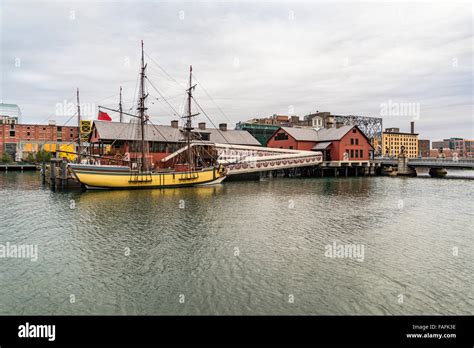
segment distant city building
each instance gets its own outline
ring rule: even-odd
[[[431,149],[430,152],[430,156],[428,157],[439,158],[447,158],[460,157],[458,152],[452,150],[448,148],[439,148],[437,149]]]
[[[474,157],[474,140],[469,140],[465,139],[464,141],[465,145],[465,157]]]
[[[402,147],[404,147],[404,151],[406,156],[410,158],[414,158],[419,156],[418,143],[418,134],[414,132],[414,122],[411,122],[411,129],[410,133],[400,132],[400,128],[388,128],[383,132],[382,137],[382,152],[384,156],[391,157],[398,157],[402,151]]]
[[[323,154],[324,161],[358,161],[369,160],[372,156],[373,148],[368,138],[356,125],[350,126],[340,126],[317,129],[311,128],[285,127],[279,128],[270,138],[267,144],[268,147],[311,151],[321,151]]]
[[[302,121],[304,125],[305,126],[314,128],[318,129],[323,128],[331,128],[335,125],[334,116],[329,113],[331,112],[321,112],[317,111],[317,112],[309,114],[304,116],[304,120]]]
[[[0,103],[0,124],[22,123],[21,122],[21,111],[18,105],[14,104],[12,104]]]
[[[441,141],[433,141],[432,145],[432,149],[435,150],[444,149],[448,149],[458,154],[459,157],[474,157],[474,140],[469,140],[461,138],[457,138],[453,137],[454,138],[445,139]]]
[[[421,157],[430,157],[430,140],[418,140],[418,148],[419,154],[417,154]]]
[[[245,121],[245,123],[252,124],[277,125],[280,125],[285,124],[283,125],[288,125],[290,121],[290,116],[280,115],[274,114],[274,115],[264,118],[256,118]]]
[[[14,158],[18,159],[25,158],[28,153],[34,153],[42,150],[55,151],[58,146],[77,142],[78,136],[78,127],[70,126],[41,125],[25,124],[0,124],[0,154],[5,152],[9,154]]]
[[[444,148],[448,149],[450,148],[450,144],[449,140],[445,140],[441,141],[433,141],[432,144],[432,149],[438,150],[439,149],[444,149]]]

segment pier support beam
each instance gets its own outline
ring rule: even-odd
[[[55,189],[56,185],[56,167],[55,163],[51,161],[50,164],[50,185],[53,190]]]
[[[398,160],[397,169],[397,175],[400,176],[416,176],[416,171],[410,167],[408,165],[408,157],[406,157],[403,153],[399,156]]]
[[[45,184],[46,180],[46,161],[45,163],[43,160],[41,173],[42,177],[42,183]]]
[[[61,187],[64,188],[67,186],[67,162],[64,158],[62,162],[61,160]]]

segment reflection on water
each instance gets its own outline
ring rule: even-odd
[[[8,258],[0,259],[0,313],[5,314],[470,314],[474,313],[473,280],[473,181],[412,178],[346,178],[280,179],[257,182],[234,182],[212,187],[159,190],[68,192],[53,192],[42,187],[37,173],[9,173],[0,175],[0,209],[2,216],[0,243],[38,244],[39,261]],[[349,258],[329,258],[324,255],[326,246],[334,243],[364,245],[364,262]],[[398,303],[400,293],[404,295],[404,303]],[[185,295],[185,303],[179,303],[180,295]],[[294,303],[289,303],[289,295],[294,295]],[[77,301],[70,303],[72,293]]]

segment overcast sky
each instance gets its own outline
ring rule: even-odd
[[[197,79],[196,99],[215,123],[226,122],[233,125],[239,121],[276,114],[303,116],[317,110],[346,115],[384,116],[384,127],[398,127],[408,132],[410,120],[415,119],[420,137],[434,140],[454,136],[474,138],[473,113],[473,8],[471,2],[317,2],[251,1],[241,2],[185,1],[78,1],[35,1],[1,0],[1,68],[0,101],[20,105],[24,123],[46,123],[49,119],[63,125],[73,113],[76,87],[80,88],[81,103],[88,118],[95,118],[98,105],[117,107],[119,86],[123,86],[123,99],[127,110],[133,109],[139,65],[140,40],[144,40],[149,79],[167,99],[172,108],[149,86],[149,113],[154,124],[168,124],[182,109],[185,86],[190,63]],[[201,114],[195,121],[209,121]]]

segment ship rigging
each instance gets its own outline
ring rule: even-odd
[[[207,143],[195,137],[193,133],[192,118],[200,114],[192,112],[192,100],[203,111],[193,97],[193,91],[197,85],[192,82],[192,65],[189,71],[189,85],[186,90],[187,100],[186,112],[182,117],[185,121],[182,129],[184,136],[183,142],[184,148],[183,156],[177,156],[180,163],[175,163],[174,168],[163,170],[156,170],[147,156],[149,148],[146,131],[146,127],[149,122],[159,133],[159,130],[152,124],[147,114],[146,101],[148,97],[145,86],[145,80],[149,81],[146,75],[147,64],[145,64],[143,41],[141,41],[141,62],[139,77],[139,95],[136,115],[123,112],[122,107],[121,96],[118,110],[101,106],[98,108],[119,112],[121,121],[124,114],[136,118],[138,122],[131,122],[137,125],[138,154],[134,158],[130,158],[127,166],[102,165],[98,164],[68,164],[77,179],[87,188],[117,188],[121,189],[136,188],[162,188],[201,185],[213,184],[222,182],[226,176],[224,167],[218,164],[212,143]],[[206,160],[201,159],[202,154],[206,154]],[[156,89],[151,82],[151,86]]]

